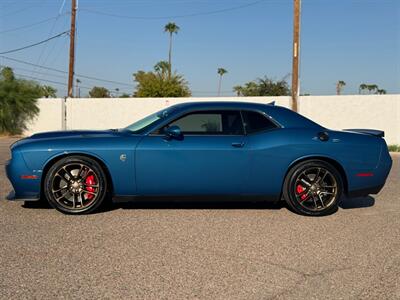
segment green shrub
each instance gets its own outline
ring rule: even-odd
[[[37,106],[37,99],[43,96],[42,87],[34,82],[15,78],[12,68],[6,67],[0,71],[0,134],[12,134],[10,135],[21,134],[27,128],[26,124],[39,113],[39,109]]]
[[[395,145],[395,144],[393,145],[388,145],[388,148],[390,152],[400,152],[400,145]]]

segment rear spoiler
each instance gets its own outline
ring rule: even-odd
[[[360,133],[364,134],[371,135],[383,138],[384,136],[384,131],[371,129],[344,129],[344,131],[348,131]]]

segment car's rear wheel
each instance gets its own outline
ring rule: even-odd
[[[287,175],[285,180],[283,194],[286,201],[290,207],[296,212],[303,215],[316,216],[321,216],[333,213],[338,210],[338,205],[343,189],[343,185],[340,173],[330,164],[324,161],[318,160],[309,160],[294,166]]]
[[[81,156],[69,156],[61,159],[51,166],[45,178],[44,187],[46,197],[51,206],[64,213],[71,214],[84,214],[94,212],[101,204],[106,196],[107,186],[107,182],[105,174],[102,168],[95,160]]]

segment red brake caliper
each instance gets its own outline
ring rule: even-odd
[[[298,194],[302,194],[300,193],[304,192],[305,188],[302,185],[298,184],[296,188],[296,193]],[[300,196],[301,200],[303,201],[307,199],[308,198],[307,194],[304,194]]]
[[[96,184],[95,179],[93,175],[86,176],[85,183],[89,185],[93,185]],[[96,190],[92,187],[87,185],[86,190],[90,192],[94,192]],[[86,194],[86,199],[90,200],[94,198],[94,195],[92,194]]]

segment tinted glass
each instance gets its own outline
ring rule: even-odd
[[[272,129],[277,127],[274,123],[265,116],[260,113],[252,111],[244,111],[242,112],[246,128],[246,132],[248,133],[252,133],[267,130]]]
[[[189,114],[181,118],[170,123],[169,126],[175,125],[180,127],[181,131],[185,134],[213,134],[236,135],[241,135],[244,133],[243,126],[240,113],[239,111],[203,111]]]
[[[150,115],[126,127],[124,130],[127,130],[133,133],[141,133],[147,129],[148,128],[157,123],[158,123],[164,119],[169,116],[169,114],[173,111],[173,107],[169,109],[165,109]]]

